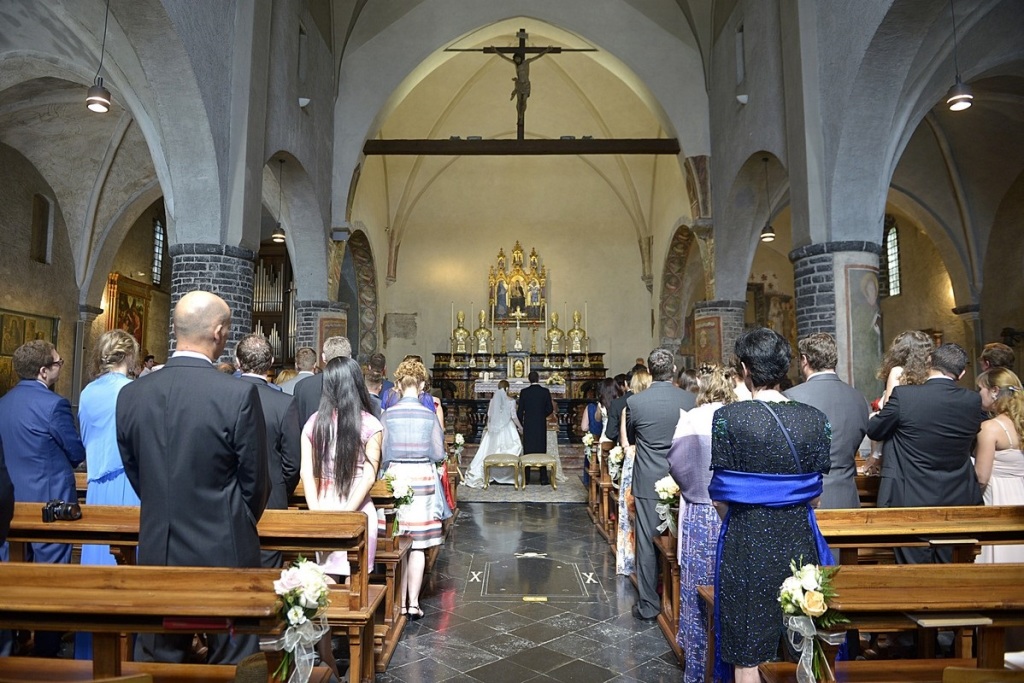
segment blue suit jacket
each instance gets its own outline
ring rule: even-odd
[[[0,399],[0,438],[8,471],[14,486],[15,500],[21,502],[46,502],[55,498],[73,502],[77,500],[73,468],[85,460],[85,449],[73,420],[69,401],[48,389],[36,380],[22,380]]]

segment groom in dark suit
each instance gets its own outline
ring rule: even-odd
[[[806,381],[784,392],[787,397],[821,410],[827,417],[832,430],[830,458],[831,468],[824,478],[819,508],[860,508],[860,502],[855,479],[856,471],[855,454],[865,435],[868,421],[868,404],[863,394],[841,380],[835,370],[838,360],[838,352],[835,339],[827,333],[817,333],[801,339],[798,343],[800,369]]]
[[[173,323],[177,350],[162,369],[126,385],[118,396],[116,411],[117,441],[127,477],[141,500],[138,558],[139,565],[183,566],[260,567],[261,559],[257,523],[267,503],[270,487],[264,417],[257,387],[219,372],[212,363],[221,356],[231,328],[231,311],[223,299],[208,292],[194,291],[184,295],[174,308]],[[184,662],[193,635],[139,634],[134,655],[138,661]],[[209,634],[209,663],[230,664],[258,651],[258,636]]]
[[[655,482],[669,474],[668,455],[681,411],[695,407],[695,395],[671,384],[675,369],[673,353],[660,347],[651,352],[647,365],[653,384],[647,389],[628,398],[626,406],[627,417],[625,425],[628,441],[636,447],[632,485],[636,509],[635,546],[635,561],[639,598],[632,610],[633,617],[645,621],[654,621],[660,610],[660,600],[657,592],[658,566],[653,538],[661,534],[657,529],[661,522],[655,508],[660,499],[655,490]]]
[[[554,408],[550,391],[539,384],[539,375],[537,371],[531,371],[528,376],[531,385],[521,391],[517,408],[517,416],[523,427],[523,451],[524,455],[536,453],[547,453],[547,417],[554,412]],[[546,485],[550,483],[546,467],[541,469],[541,485]]]
[[[881,477],[877,505],[881,507],[955,506],[982,504],[982,496],[971,458],[971,448],[983,417],[979,393],[957,386],[956,382],[963,376],[968,358],[964,349],[956,344],[943,344],[932,352],[928,379],[922,385],[896,386],[883,410],[869,420],[868,436],[877,441],[884,441]],[[949,548],[908,548],[895,549],[897,563],[950,563],[953,551]]]

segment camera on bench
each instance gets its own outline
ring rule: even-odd
[[[81,506],[77,503],[70,503],[58,499],[54,499],[45,504],[42,509],[42,522],[49,523],[56,521],[73,521],[82,518]]]

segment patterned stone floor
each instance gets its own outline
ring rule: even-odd
[[[377,682],[461,681],[494,683],[545,682],[679,682],[682,673],[657,625],[636,621],[629,612],[637,593],[627,578],[615,576],[614,557],[588,516],[584,505],[533,503],[460,503],[460,515],[425,587],[420,602],[427,616],[408,625],[386,673],[377,675]]]

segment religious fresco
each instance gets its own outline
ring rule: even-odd
[[[547,268],[539,265],[539,257],[535,249],[532,249],[525,267],[523,250],[518,240],[512,249],[511,268],[506,268],[506,255],[502,247],[497,256],[497,265],[489,267],[488,280],[488,295],[491,324],[498,326],[514,325],[518,322],[524,325],[535,324],[544,325],[547,317]]]
[[[24,343],[35,340],[44,340],[56,345],[59,319],[22,312],[0,310],[0,397],[20,381],[13,369],[12,357],[16,349]]]
[[[877,269],[868,266],[848,265],[845,269],[847,304],[849,315],[847,347],[851,356],[850,384],[870,396],[878,391],[879,383],[875,373],[881,362],[881,319],[879,305],[879,289]]]
[[[694,350],[694,359],[697,366],[704,364],[719,364],[723,363],[722,342],[722,331],[721,318],[717,316],[708,316],[695,321],[696,339]]]

